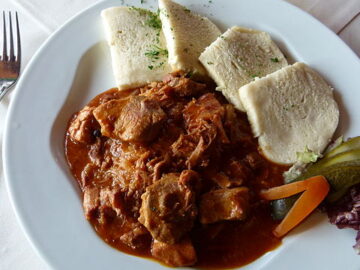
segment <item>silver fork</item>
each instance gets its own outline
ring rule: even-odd
[[[17,12],[15,12],[16,26],[16,35],[17,47],[15,53],[13,32],[12,25],[12,19],[11,12],[8,13],[9,28],[7,29],[5,12],[3,10],[3,52],[0,56],[0,101],[5,95],[11,86],[16,82],[18,78],[20,73],[21,59],[21,46],[19,25]],[[9,30],[9,35],[7,35],[7,30]],[[7,40],[9,36],[9,44]],[[10,49],[8,51],[8,44]]]

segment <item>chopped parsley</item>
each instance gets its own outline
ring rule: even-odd
[[[155,34],[153,40],[154,44],[149,46],[147,50],[146,50],[144,54],[149,60],[149,65],[147,66],[150,71],[157,68],[163,67],[166,62],[164,58],[168,58],[168,50],[160,47],[159,45],[161,45],[160,40],[161,30],[162,26],[161,21],[159,16],[161,11],[159,8],[156,13],[142,8],[131,6],[130,9],[131,10],[139,12],[141,15],[145,15],[146,19],[142,25],[155,29]],[[145,33],[147,37],[154,32]],[[141,0],[141,4],[146,3],[146,0]]]
[[[184,75],[186,76],[184,77],[188,78],[192,78],[194,74],[193,75],[193,71],[190,71]]]
[[[144,53],[146,57],[150,60],[151,63],[152,64],[147,67],[151,70],[152,70],[155,68],[159,68],[164,66],[165,62],[160,60],[165,60],[168,56],[168,50],[166,49],[164,49],[156,45],[152,45],[151,48]],[[159,61],[161,61],[160,64]]]
[[[183,10],[186,12],[190,13],[191,11],[191,10],[185,7],[184,8]]]
[[[133,11],[136,11],[142,14],[146,14],[150,12],[151,12],[151,11],[141,8],[139,8],[134,6],[130,6],[129,9]]]
[[[165,9],[158,9],[158,12],[163,14],[164,16],[169,17],[169,15]]]
[[[156,13],[146,9],[140,8],[133,6],[132,6],[128,9],[135,11],[136,11],[143,15],[147,15],[148,17],[149,18],[145,21],[145,25],[160,30],[162,25],[159,16],[159,11]]]
[[[285,105],[283,106],[283,110],[288,111],[291,109],[296,107],[298,105],[292,104],[290,105]]]
[[[160,54],[159,51],[147,51],[146,53],[145,51],[145,56],[150,57],[148,58],[153,58],[158,59],[158,55]]]
[[[256,73],[251,75],[252,78],[260,77],[260,72],[258,72]]]
[[[280,61],[279,60],[276,56],[275,58],[270,58],[271,61],[276,63]]]
[[[145,25],[149,26],[156,29],[161,29],[162,23],[161,25],[161,21],[159,17],[159,14],[157,13],[150,12],[149,17],[149,18],[146,22],[145,20]]]
[[[211,62],[207,62],[208,65],[213,65],[215,63]]]
[[[153,45],[151,49],[145,52],[145,56],[146,56],[151,59],[155,60],[159,59],[160,56],[168,56],[168,50],[166,49],[160,48],[159,46],[155,45]]]

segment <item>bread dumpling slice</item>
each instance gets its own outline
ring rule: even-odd
[[[208,74],[199,61],[199,57],[201,53],[208,46],[221,34],[220,29],[207,18],[199,15],[191,11],[185,7],[169,0],[159,0],[160,18],[162,22],[162,27],[166,40],[169,53],[169,63],[174,70],[182,70],[188,72],[192,72],[201,76]]]
[[[246,110],[248,118],[255,136],[258,137],[260,147],[264,155],[270,160],[277,163],[286,164],[291,164],[297,162],[297,152],[303,152],[307,149],[317,154],[321,153],[329,143],[337,127],[339,119],[339,112],[337,104],[333,96],[333,90],[319,74],[303,63],[296,63],[282,69],[246,85],[239,89],[240,99]]]
[[[229,29],[207,48],[200,56],[200,62],[204,65],[210,76],[217,84],[217,90],[221,91],[228,101],[232,103],[238,110],[245,111],[238,96],[238,91],[240,87],[254,80],[255,77],[262,77],[279,69],[287,65],[287,61],[281,51],[273,41],[268,33],[256,30],[235,26]]]
[[[168,54],[165,41],[161,27],[161,22],[157,14],[148,10],[132,7],[114,7],[103,10],[101,13],[105,28],[107,41],[110,48],[113,71],[117,85],[120,90],[141,86],[147,83],[160,80],[171,71],[168,61]]]

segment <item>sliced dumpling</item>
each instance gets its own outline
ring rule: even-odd
[[[201,54],[199,59],[207,70],[210,76],[217,84],[217,90],[221,91],[226,98],[239,110],[244,111],[244,108],[238,96],[238,89],[242,86],[250,82],[257,77],[262,77],[279,69],[287,65],[287,61],[281,51],[273,41],[268,33],[256,30],[235,26],[229,29],[214,42]]]
[[[199,15],[191,11],[185,7],[169,0],[159,0],[160,18],[162,22],[162,26],[166,40],[169,53],[169,63],[174,70],[181,70],[195,73],[193,74],[207,75],[206,71],[199,61],[199,57],[201,53],[208,46],[221,34],[220,29],[207,18]]]
[[[161,80],[163,76],[171,71],[168,61],[168,54],[165,41],[161,27],[161,22],[157,14],[147,10],[131,7],[114,7],[103,10],[101,13],[105,27],[107,40],[110,47],[114,75],[119,90],[141,86],[149,82]]]
[[[308,149],[318,154],[322,152],[329,143],[338,124],[339,116],[339,112],[337,104],[333,96],[333,90],[319,74],[303,63],[295,63],[294,65],[288,66],[265,77],[254,81],[240,88],[239,93],[241,101],[245,108],[254,134],[259,140],[260,147],[264,155],[269,159],[277,163],[291,164],[297,161],[297,152],[303,152]]]

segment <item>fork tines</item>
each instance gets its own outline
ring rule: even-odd
[[[3,11],[3,51],[2,55],[0,59],[2,61],[10,61],[12,62],[16,61],[20,61],[21,57],[21,51],[20,32],[19,28],[18,15],[16,11],[15,13],[16,27],[16,37],[17,45],[16,52],[15,54],[14,41],[13,24],[12,19],[12,15],[10,11],[9,10],[8,15],[7,17],[5,11]],[[8,38],[7,31],[9,31],[9,44],[7,39]],[[7,20],[9,25],[7,28]],[[8,17],[8,20],[5,18]],[[8,44],[9,46],[9,51],[8,48]]]

